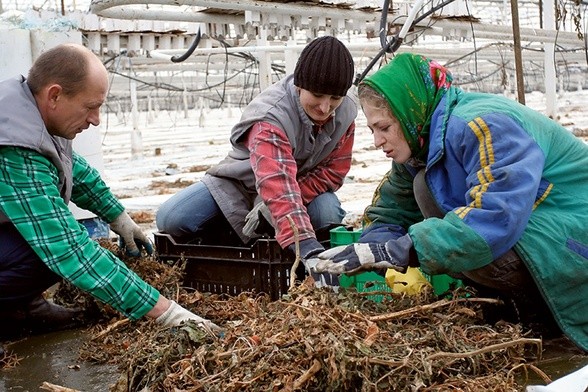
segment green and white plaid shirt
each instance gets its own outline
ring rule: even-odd
[[[110,305],[132,319],[138,319],[152,309],[159,297],[159,292],[145,282],[116,257],[90,238],[87,231],[75,218],[60,194],[58,187],[58,173],[51,161],[35,151],[16,147],[0,147],[0,207],[36,253],[49,269],[81,289]],[[79,207],[93,212],[108,223],[113,220],[125,209],[111,192],[95,169],[90,166],[84,158],[73,152],[73,187],[71,199]]]

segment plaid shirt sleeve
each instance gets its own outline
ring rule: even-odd
[[[49,269],[81,289],[110,305],[132,319],[138,319],[152,309],[159,297],[159,292],[141,279],[122,262],[111,253],[89,238],[87,231],[75,218],[59,194],[57,169],[44,157],[33,151],[21,148],[3,147],[0,151],[0,190],[1,208]],[[112,194],[101,185],[96,189],[88,188],[84,191],[78,178],[74,184],[76,200],[85,206],[95,205],[103,217],[115,216],[119,213],[120,207]],[[74,173],[85,175],[85,183],[94,185],[102,183],[97,172],[89,167],[85,160],[74,157]],[[92,196],[82,196],[86,191],[96,191],[103,196],[108,193],[108,197],[100,200]],[[114,213],[108,212],[110,207]]]
[[[91,166],[82,156],[74,152],[73,155],[73,186],[71,199],[80,208],[85,209],[94,213],[107,222],[111,222],[124,211],[124,207],[112,193],[109,188],[104,182],[96,169]]]
[[[325,192],[336,192],[343,184],[345,177],[350,170],[352,158],[352,150],[354,139],[355,123],[352,123],[335,148],[327,158],[322,161],[312,170],[308,172],[303,176],[298,177],[298,182],[300,185],[302,198],[305,204],[309,203],[318,195]]]
[[[257,185],[257,191],[266,204],[275,221],[276,231],[276,240],[284,248],[295,242],[294,234],[287,216],[291,217],[298,230],[300,241],[316,237],[305,206],[319,194],[328,191],[334,191],[340,187],[346,174],[349,170],[351,162],[351,150],[353,143],[354,125],[352,124],[333,152],[312,171],[301,178],[297,177],[297,165],[292,153],[291,146],[284,131],[267,122],[260,122],[253,125],[248,134],[246,142],[250,152],[250,158]]]

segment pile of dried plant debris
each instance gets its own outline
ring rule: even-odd
[[[529,337],[519,325],[502,322],[490,326],[482,322],[482,307],[493,305],[494,300],[477,298],[463,290],[454,292],[450,298],[438,299],[427,289],[417,297],[386,292],[381,303],[368,299],[366,294],[344,289],[337,293],[315,289],[311,278],[298,285],[279,301],[270,301],[268,297],[246,293],[233,297],[185,291],[181,286],[181,266],[169,266],[150,258],[124,260],[130,267],[164,294],[196,313],[213,321],[224,329],[222,336],[216,336],[191,323],[167,330],[148,320],[129,322],[112,310],[65,284],[57,296],[60,301],[81,304],[99,311],[102,321],[90,330],[91,339],[82,347],[82,360],[119,365],[121,376],[111,391],[338,391],[520,391],[527,371],[541,372],[531,364],[541,356],[541,340]]]

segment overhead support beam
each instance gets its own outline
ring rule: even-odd
[[[462,31],[461,36],[467,38],[473,33],[477,39],[508,40],[512,40],[513,36],[513,32],[512,27],[504,25],[493,25],[481,23],[473,23],[469,21],[455,21],[447,19],[438,20],[426,19],[417,24],[417,27],[425,29],[425,34],[441,36],[449,36],[451,31]],[[557,43],[563,45],[569,44],[583,47],[584,43],[578,36],[577,32],[560,31],[553,29],[518,28],[521,42],[530,42]],[[400,17],[400,22],[404,19]]]
[[[372,11],[349,10],[330,7],[322,7],[284,3],[274,3],[258,1],[239,1],[165,0],[92,0],[90,7],[91,12],[102,17],[133,20],[181,21],[207,24],[212,25],[231,24],[235,26],[255,25],[259,26],[268,25],[274,20],[280,20],[280,28],[289,28],[302,29],[310,27],[308,17],[323,20],[328,17],[336,25],[330,28],[362,29],[379,22],[381,16],[380,12]],[[511,41],[513,37],[512,26],[487,24],[447,19],[424,19],[417,25],[426,35],[449,36],[457,34],[466,38],[470,37],[475,33],[476,38]],[[526,28],[519,28],[520,42],[541,42],[583,46],[583,42],[575,32]],[[207,7],[231,10],[244,11],[244,15],[215,14],[202,12],[197,8],[193,10],[180,9],[181,6]],[[170,9],[149,9],[136,7],[140,5],[145,6],[152,4],[167,5]],[[393,13],[395,22],[400,26],[406,18]],[[175,12],[172,8],[179,8]],[[285,25],[289,21],[291,25]]]
[[[90,11],[98,15],[103,16],[102,12],[113,7],[121,7],[133,5],[143,5],[154,4],[178,6],[192,6],[196,7],[243,11],[252,11],[262,14],[320,17],[326,16],[337,19],[360,20],[371,22],[379,21],[380,17],[380,12],[376,12],[328,7],[318,7],[299,4],[281,3],[274,3],[262,1],[248,0],[218,0],[214,1],[192,0],[92,0],[90,7]],[[150,13],[155,16],[160,15],[158,10],[151,10]],[[206,15],[211,16],[214,14],[207,14]]]
[[[151,10],[120,6],[105,9],[98,14],[98,16],[108,18],[130,20],[152,20],[161,21],[184,22],[200,23],[223,24],[232,24],[237,25],[244,24],[245,20],[243,16],[233,15],[223,15],[184,11]]]

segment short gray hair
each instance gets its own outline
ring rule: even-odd
[[[62,87],[64,95],[73,96],[85,89],[89,66],[89,55],[95,55],[90,51],[81,45],[69,44],[61,44],[42,53],[33,64],[28,74],[27,83],[32,93],[36,94],[45,87],[52,84],[58,84]]]

